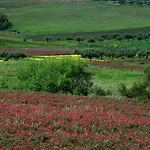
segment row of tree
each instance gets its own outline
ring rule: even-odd
[[[92,0],[95,1],[108,1],[106,2],[111,1],[114,3],[122,4],[126,4],[139,5],[150,5],[150,0]]]
[[[129,42],[131,40],[137,40],[139,41],[144,40],[146,41],[150,39],[150,33],[145,34],[139,33],[135,35],[131,34],[126,34],[122,35],[118,34],[106,35],[108,34],[102,35],[98,38],[99,37],[86,37],[78,36],[74,38],[72,37],[68,37],[64,39],[68,41],[68,42],[73,41],[78,41],[76,42],[80,43],[84,41],[87,41],[89,43],[95,43],[97,41],[113,40],[116,40],[122,42],[120,41],[127,40]],[[52,37],[47,37],[45,38],[46,42],[50,42],[54,40],[53,39]],[[55,40],[61,40],[60,38],[56,38]]]
[[[114,48],[110,49],[85,49],[75,50],[75,54],[77,54],[81,55],[82,58],[90,58],[88,59],[96,58],[105,59],[103,58],[108,58],[108,57],[112,59],[117,58],[125,59],[126,58],[133,58],[137,57],[140,58],[144,58],[148,59],[150,54],[150,49],[140,50],[142,49],[129,49]]]

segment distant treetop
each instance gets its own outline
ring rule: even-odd
[[[0,13],[0,30],[4,31],[5,30],[10,29],[13,25],[12,24],[8,19],[8,17],[4,14]]]

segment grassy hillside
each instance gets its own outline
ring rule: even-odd
[[[3,9],[2,11],[7,14],[10,19],[13,23],[15,29],[21,32],[26,35],[31,35],[52,34],[65,33],[96,32],[120,30],[127,29],[132,29],[137,28],[137,32],[139,28],[146,28],[146,31],[150,31],[150,7],[146,6],[142,6],[122,5],[94,2],[85,2],[67,3],[63,3],[50,3],[38,5],[31,5],[27,7],[17,8],[11,8]]]
[[[18,7],[16,8],[22,7],[34,5],[45,4],[55,2],[74,2],[89,1],[87,0],[0,0],[0,4],[1,8],[5,8]]]

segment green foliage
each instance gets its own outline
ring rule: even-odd
[[[131,98],[138,97],[142,97],[148,99],[150,98],[150,67],[147,67],[144,71],[146,77],[144,82],[140,83],[134,83],[131,88],[127,88],[124,84],[120,84],[118,90],[119,88],[119,93],[124,96]]]
[[[103,35],[100,37],[104,40],[106,40],[108,37],[108,35]]]
[[[52,37],[47,37],[45,38],[46,42],[48,42],[52,41]]]
[[[71,37],[67,37],[66,39],[68,42],[73,40],[73,38]]]
[[[128,42],[130,39],[133,39],[133,35],[129,34],[125,34],[124,36],[124,40],[125,38]]]
[[[92,73],[88,70],[87,69],[87,64],[84,62],[80,60],[63,58],[61,59],[50,59],[42,61],[36,62],[38,61],[34,61],[28,64],[20,69],[17,74],[18,79],[24,83],[28,89],[36,91],[43,91],[57,93],[55,92],[68,93],[79,95],[87,95],[92,85],[91,78],[92,80]]]
[[[15,59],[24,58],[27,56],[22,52],[0,52],[0,59],[4,58],[4,60],[13,59],[11,58]]]
[[[146,83],[134,83],[131,88],[127,88],[124,84],[120,84],[119,87],[119,91],[122,96],[125,96],[131,98],[139,97],[150,98],[150,91],[147,89],[148,87]]]
[[[150,50],[148,49],[138,49],[132,48],[128,49],[124,48],[108,48],[104,47],[106,48],[101,49],[103,48],[91,49],[81,49],[75,50],[75,51],[76,54],[80,54],[82,58],[88,58],[92,59],[94,56],[94,58],[98,58],[103,59],[103,57],[116,58],[122,58],[120,59],[129,58],[136,58],[134,57],[143,58],[149,59],[148,58],[150,54]]]
[[[135,38],[139,41],[140,41],[144,38],[140,35],[139,35]]]
[[[123,39],[123,37],[119,36],[118,35],[115,39],[121,42]]]
[[[0,13],[0,30],[6,30],[11,28],[12,26],[12,24],[8,19],[6,15]]]
[[[95,96],[104,96],[111,95],[110,91],[108,91],[110,90],[106,91],[101,87],[94,86],[96,87],[92,87],[90,94],[94,95]]]
[[[90,38],[86,41],[89,43],[95,43],[97,41],[93,38]]]
[[[149,66],[145,68],[144,71],[146,78],[146,80],[149,84],[150,86],[150,66]]]
[[[0,58],[5,58],[8,54],[8,52],[2,52],[4,51],[0,52]]]
[[[82,50],[75,50],[76,55],[77,54],[80,54],[82,58],[87,58],[91,59],[94,58],[98,58],[102,59],[104,54],[104,51],[100,49],[99,50],[97,49],[86,49]]]
[[[79,36],[75,38],[76,41],[80,43],[82,42],[80,41],[84,41],[84,38]]]

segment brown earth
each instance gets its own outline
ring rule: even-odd
[[[1,51],[4,52],[15,52],[22,51],[24,54],[29,55],[67,55],[74,54],[74,50],[68,49],[63,49],[59,48],[55,49],[41,48],[0,48],[0,53]]]

